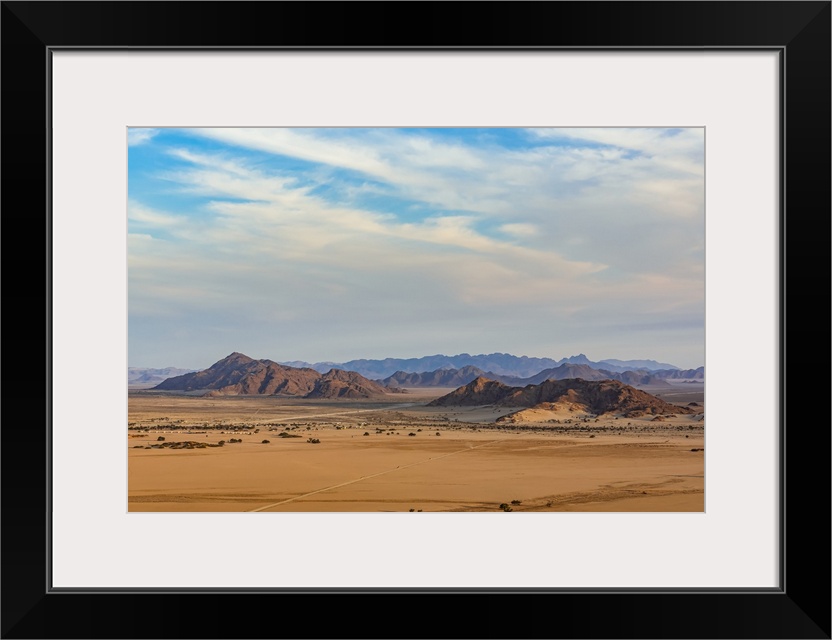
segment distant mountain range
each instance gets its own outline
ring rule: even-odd
[[[235,352],[204,370],[172,377],[158,384],[153,390],[184,391],[205,391],[207,396],[246,395],[266,395],[311,398],[367,398],[385,395],[396,391],[387,388],[354,372],[332,369],[323,375],[314,369],[285,366],[267,359],[255,360],[243,354]]]
[[[626,417],[637,417],[645,415],[695,414],[698,409],[673,405],[645,392],[615,380],[591,381],[582,379],[550,380],[520,388],[507,385],[480,376],[466,385],[431,402],[428,406],[441,406],[446,407],[492,405],[508,407],[557,409],[561,408],[578,409],[597,415],[618,413]]]
[[[481,376],[496,381],[515,386],[538,384],[547,380],[577,379],[592,380],[617,380],[634,387],[645,386],[669,386],[668,379],[704,380],[704,367],[686,370],[672,369],[664,369],[648,372],[644,370],[616,372],[604,369],[597,369],[585,364],[564,363],[556,367],[546,369],[532,376],[524,377],[501,375],[472,366],[464,367],[460,369],[443,369],[420,373],[408,373],[401,370],[377,382],[389,387],[453,387],[464,385]]]
[[[531,377],[547,369],[555,368],[563,364],[586,365],[591,368],[615,372],[636,371],[679,370],[675,365],[649,360],[604,360],[596,362],[591,361],[583,354],[557,360],[498,353],[474,355],[464,353],[453,356],[437,355],[406,359],[390,358],[379,360],[363,359],[353,360],[341,363],[329,362],[310,363],[302,361],[287,361],[280,364],[293,367],[310,368],[323,373],[335,368],[353,371],[372,379],[384,379],[400,372],[410,373],[429,372],[444,369],[462,369],[469,366],[501,376]]]
[[[161,368],[148,368],[128,367],[128,385],[142,386],[155,385],[171,377],[193,372],[195,370],[189,369],[182,369],[173,367]]]
[[[202,371],[171,368],[161,369],[129,368],[128,373],[128,386],[145,387],[155,384],[158,390],[198,391],[203,390],[214,395],[273,395],[316,398],[363,398],[395,392],[404,387],[459,387],[481,377],[514,386],[536,385],[548,380],[582,379],[590,381],[614,380],[636,387],[668,386],[667,380],[704,381],[704,367],[686,370],[649,360],[591,362],[582,354],[557,361],[545,358],[518,357],[506,354],[444,356],[440,355],[414,359],[358,360],[341,363],[318,363],[307,366],[302,362],[280,363],[267,359],[255,360],[236,351]],[[433,370],[409,370],[426,362],[441,364]],[[389,370],[393,365],[404,366],[386,375],[371,379],[373,372]],[[455,367],[447,363],[467,360],[484,363],[488,369],[470,363]],[[628,362],[640,365],[639,369],[623,369]],[[552,366],[537,368],[551,362]]]

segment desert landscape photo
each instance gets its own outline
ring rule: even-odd
[[[129,512],[704,512],[705,505],[704,238],[704,131],[700,128],[485,128],[129,129],[127,447]]]

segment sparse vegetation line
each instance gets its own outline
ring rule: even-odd
[[[292,420],[299,420],[303,419],[347,415],[361,413],[393,410],[410,407],[419,404],[414,402],[394,405],[390,406],[386,405],[382,407],[376,408],[359,409],[346,411],[339,411],[319,414],[294,416],[275,418],[268,418],[272,422],[282,422]]]
[[[466,452],[492,444],[504,440],[498,439],[462,449],[452,452],[413,463],[362,477],[335,485],[333,485],[267,505],[250,511],[251,513],[259,512],[320,493],[357,483],[362,481],[402,470],[429,462],[433,462],[447,457]]]

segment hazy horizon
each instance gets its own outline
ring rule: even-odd
[[[431,355],[506,353],[558,360],[582,353],[590,359],[655,360],[687,369],[704,365],[704,128],[437,129],[309,128],[239,129],[131,128],[128,132],[128,359],[130,367],[203,369],[232,352],[278,361],[343,362],[355,359],[416,358]]]

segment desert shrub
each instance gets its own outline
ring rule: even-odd
[[[415,436],[416,434],[412,432],[411,432],[407,435],[410,436]]]
[[[521,504],[521,501],[519,500],[512,500],[511,503],[513,505],[517,505]]]
[[[363,432],[365,433],[362,435],[367,436],[371,435],[369,433],[369,432]]]
[[[316,444],[320,443],[320,440],[317,438],[310,438],[306,441],[309,443]]]
[[[437,431],[435,435],[438,436],[442,435],[440,433],[440,432]]]
[[[220,440],[217,444],[220,446],[222,446],[226,443],[225,442],[224,440]]]
[[[165,441],[165,437],[163,436],[159,436],[157,439],[157,441]]]
[[[414,512],[415,510],[414,508],[410,508],[409,511],[410,512]]]
[[[509,507],[507,503],[501,503],[499,506],[499,508],[504,510]]]
[[[260,443],[264,444],[268,444],[271,442],[267,439],[265,439]]]

